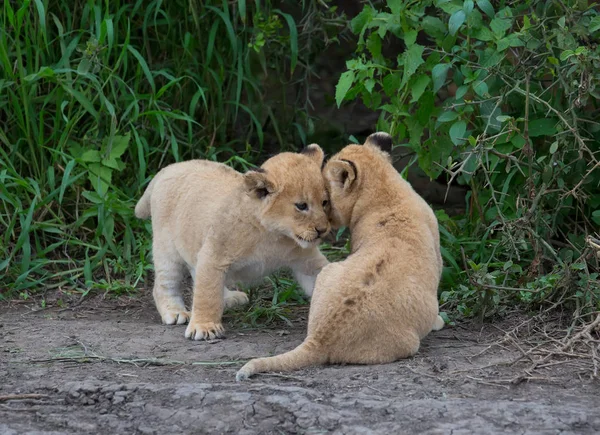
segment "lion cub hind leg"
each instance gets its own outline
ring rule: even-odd
[[[249,301],[248,295],[246,293],[239,291],[232,291],[225,287],[224,288],[223,296],[224,298],[224,306],[226,309],[246,305]]]
[[[153,293],[155,304],[164,324],[170,325],[187,323],[190,316],[189,312],[186,310],[181,291],[181,282],[185,268],[184,263],[172,260],[174,256],[164,255],[156,249],[154,251],[155,279]]]

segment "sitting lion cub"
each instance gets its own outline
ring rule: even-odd
[[[223,164],[208,161],[196,160],[173,164],[161,170],[151,182],[134,210],[137,218],[152,218],[155,277],[153,296],[163,322],[167,324],[183,324],[190,320],[184,335],[194,340],[219,338],[224,331],[221,321],[224,308],[248,303],[246,293],[228,290],[227,286],[239,282],[252,282],[283,266],[290,267],[306,294],[311,296],[317,274],[328,262],[318,249],[320,238],[330,231],[328,196],[321,170],[324,154],[318,145],[312,144],[300,154],[282,153],[266,161],[261,168],[242,174]],[[191,317],[185,307],[179,283],[187,267],[192,276],[194,283]]]
[[[441,329],[445,323],[438,314],[437,291],[442,269],[437,220],[432,210],[391,165],[389,156],[381,147],[391,147],[391,137],[384,133],[376,133],[368,137],[364,146],[350,145],[329,160],[324,169],[324,175],[329,184],[332,205],[331,216],[333,226],[349,226],[352,238],[352,254],[344,261],[330,264],[323,269],[317,279],[310,307],[307,338],[296,349],[278,356],[251,360],[237,374],[237,381],[243,380],[258,372],[292,370],[315,364],[336,363],[369,364],[386,363],[414,355],[418,351],[421,339],[431,331]]]

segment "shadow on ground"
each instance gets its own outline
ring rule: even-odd
[[[117,433],[137,434],[222,433],[257,434],[286,433],[386,434],[399,433],[463,434],[528,433],[552,434],[597,433],[600,428],[598,383],[582,380],[564,366],[549,366],[545,375],[519,384],[510,381],[521,376],[507,363],[517,356],[513,351],[497,346],[490,347],[509,325],[451,327],[430,335],[415,358],[380,366],[333,366],[309,369],[282,375],[262,375],[242,384],[235,383],[235,372],[248,358],[278,353],[295,347],[304,338],[305,318],[296,320],[293,328],[257,330],[233,329],[229,321],[227,339],[210,343],[184,340],[184,326],[162,326],[149,298],[84,303],[74,309],[51,309],[36,311],[22,306],[0,305],[0,434]]]

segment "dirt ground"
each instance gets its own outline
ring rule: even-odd
[[[227,316],[228,338],[213,342],[194,342],[184,339],[184,326],[163,326],[149,297],[113,300],[91,299],[74,308],[56,308],[37,310],[24,304],[0,305],[0,434],[52,434],[75,433],[140,434],[169,433],[219,434],[224,433],[255,434],[287,433],[312,434],[328,433],[343,434],[397,433],[458,434],[476,433],[559,434],[600,433],[600,384],[580,376],[566,364],[549,366],[544,374],[519,383],[510,381],[520,376],[517,367],[501,363],[513,360],[519,354],[503,346],[492,346],[510,325],[499,322],[493,326],[466,325],[449,327],[426,338],[417,357],[388,365],[370,366],[333,366],[313,368],[282,375],[260,375],[243,384],[235,383],[235,372],[248,358],[279,353],[297,345],[304,338],[306,309],[300,310],[293,327],[253,330],[232,327],[232,314]]]

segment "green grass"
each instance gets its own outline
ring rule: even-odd
[[[303,2],[299,11],[305,25],[299,29],[292,15],[275,7],[300,7],[296,2],[229,3],[217,0],[200,3],[186,0],[162,1],[26,0],[22,2],[3,0],[0,7],[0,248],[0,299],[53,288],[85,294],[95,288],[111,292],[133,291],[149,268],[149,223],[134,219],[133,208],[150,178],[166,164],[196,157],[222,161],[243,170],[262,158],[265,144],[280,150],[302,144],[307,138],[306,96],[302,101],[302,84],[312,73],[307,60],[319,47],[314,36],[316,25],[330,13],[316,2]],[[285,101],[290,89],[297,90],[298,105]],[[266,90],[267,78],[277,76],[278,86]]]

